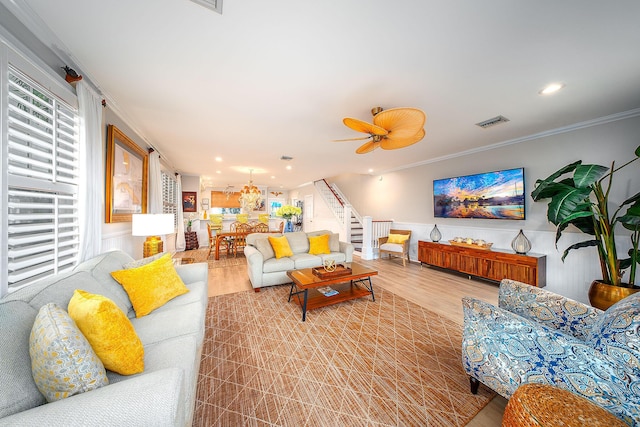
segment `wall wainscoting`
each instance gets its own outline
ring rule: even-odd
[[[531,242],[532,246],[531,252],[546,255],[547,271],[547,284],[546,289],[579,301],[588,303],[588,290],[592,281],[602,277],[596,249],[592,247],[573,250],[562,263],[561,257],[565,248],[575,243],[585,240],[589,237],[581,233],[565,233],[558,244],[558,248],[555,247],[555,231],[540,231],[523,229],[524,233]],[[521,229],[496,229],[480,227],[456,226],[438,224],[438,228],[442,234],[441,241],[445,242],[459,236],[485,240],[493,243],[493,247],[510,250],[512,241]],[[425,224],[398,222],[394,222],[393,228],[412,230],[412,235],[410,249],[410,260],[417,262],[418,240],[430,241],[430,234],[435,224]],[[626,248],[620,253],[625,253],[630,245],[630,240],[628,236],[617,236],[618,248]]]

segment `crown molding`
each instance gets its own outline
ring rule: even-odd
[[[476,154],[481,152],[488,151],[507,146],[561,134],[604,124],[617,121],[640,116],[640,108],[634,109],[586,121],[580,122],[570,125],[549,130],[526,136],[500,142],[481,147],[471,149],[410,164],[378,172],[376,175],[398,171],[435,163],[460,157]]]
[[[63,64],[75,69],[92,88],[102,97],[106,100],[108,108],[116,115],[122,119],[126,124],[147,146],[146,148],[152,148],[157,151],[170,168],[175,170],[174,166],[149,139],[135,124],[125,111],[120,108],[114,97],[100,87],[96,80],[91,77],[82,64],[70,51],[66,45],[60,40],[41,17],[29,6],[25,0],[0,0],[3,5],[21,22],[30,33],[36,38]],[[5,36],[9,35],[11,40],[22,54],[42,67],[42,60],[14,36],[5,30]],[[52,64],[44,64],[47,70],[51,70]]]

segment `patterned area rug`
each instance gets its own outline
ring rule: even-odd
[[[214,260],[214,255],[208,256],[209,252],[209,248],[202,248],[200,249],[185,251],[174,254],[173,258],[191,258],[195,262],[207,262],[209,266],[208,269],[221,268],[245,264],[246,262],[244,254],[239,254],[236,256],[231,255],[227,258],[226,254],[221,255],[219,260]]]
[[[199,376],[194,426],[330,426],[463,426],[495,396],[481,385],[478,396],[470,394],[468,378],[461,367],[461,326],[374,285],[376,302],[363,298],[307,312],[307,322],[301,322],[301,308],[296,304],[287,302],[289,286],[264,288],[259,294],[251,291],[212,297],[209,301],[203,357]]]

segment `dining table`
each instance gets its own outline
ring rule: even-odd
[[[240,237],[246,238],[246,235],[251,234],[256,232],[254,231],[247,232],[243,233],[240,233],[236,231],[229,231],[227,232],[221,232],[216,235],[215,250],[214,259],[219,261],[220,249],[220,243],[224,240],[228,240],[228,244],[233,248],[233,241]],[[267,233],[278,233],[280,230],[268,230]]]

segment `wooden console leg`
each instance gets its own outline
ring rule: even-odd
[[[470,377],[470,385],[471,393],[475,395],[476,393],[477,395],[478,391],[480,383],[476,378],[472,377]]]
[[[254,288],[254,290],[256,293],[260,292],[260,288]]]

